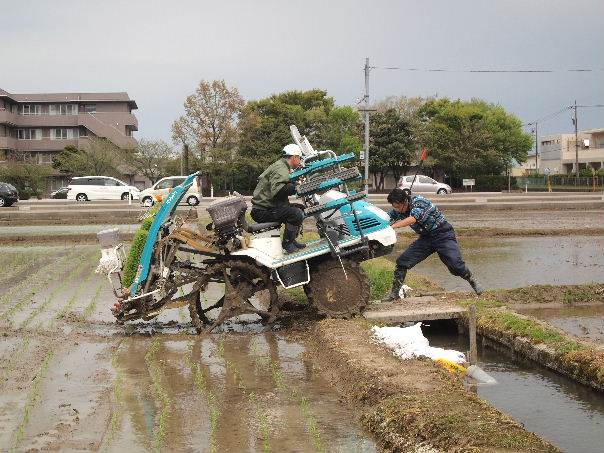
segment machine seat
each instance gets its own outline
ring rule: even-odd
[[[274,229],[279,229],[281,224],[277,222],[267,222],[265,223],[247,224],[245,230],[251,234],[255,234]]]

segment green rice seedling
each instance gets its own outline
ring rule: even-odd
[[[12,446],[10,450],[11,453],[18,451],[17,449],[23,438],[25,429],[29,421],[31,412],[39,398],[40,387],[47,374],[50,363],[55,353],[51,350],[47,354],[33,380],[28,394],[21,419],[13,434],[13,439]]]
[[[108,451],[114,440],[122,420],[123,414],[123,390],[124,378],[123,373],[119,366],[118,361],[119,355],[126,346],[128,341],[126,338],[120,344],[114,353],[112,359],[112,365],[116,373],[116,374],[113,384],[113,401],[114,403],[110,420],[109,422],[108,431],[101,444],[100,451]]]
[[[220,412],[216,401],[216,397],[212,390],[208,389],[206,379],[199,363],[193,361],[192,356],[193,342],[189,342],[187,346],[188,346],[189,353],[186,358],[186,362],[189,366],[193,375],[193,380],[196,388],[201,395],[205,396],[208,405],[210,429],[208,436],[209,451],[212,453],[218,453],[216,437]]]
[[[91,300],[84,310],[83,314],[83,318],[84,320],[88,318],[94,311],[98,302],[98,300],[102,291],[105,286],[105,282],[101,282],[97,287],[92,299]]]
[[[86,278],[84,278],[75,290],[65,306],[55,314],[53,321],[64,318],[71,310],[75,305],[82,292],[95,275],[91,272]]]
[[[47,264],[37,269],[26,279],[19,284],[12,287],[0,297],[0,305],[4,305],[8,302],[11,301],[14,296],[28,290],[31,290],[32,285],[32,281],[37,282],[33,285],[37,287],[40,282],[46,281],[50,281],[50,277],[54,278],[59,269],[58,266],[64,265],[67,262],[73,258],[74,254],[66,254],[66,255],[53,262]]]
[[[160,338],[158,337],[153,340],[144,358],[151,376],[153,390],[160,407],[159,417],[154,432],[154,446],[157,451],[161,451],[165,441],[167,431],[168,421],[171,413],[172,403],[162,383],[162,372],[157,360],[156,355],[160,348]]]
[[[82,274],[77,274],[72,271],[68,274],[67,278],[63,279],[60,285],[54,288],[48,295],[43,302],[37,305],[19,327],[24,328],[28,326],[30,322],[47,308],[58,294],[77,278]],[[95,252],[87,255],[87,256],[79,258],[78,262],[90,261],[92,257],[98,254]],[[80,265],[76,265],[73,269],[77,269]],[[88,268],[84,268],[85,273]]]
[[[18,299],[16,304],[6,311],[0,314],[0,320],[7,319],[12,327],[12,316],[26,306],[30,302],[32,297],[40,290],[49,285],[52,281],[56,279],[58,274],[71,272],[79,266],[79,262],[70,266],[69,265],[68,257],[65,257],[62,263],[64,267],[60,268],[57,265],[53,271],[47,273],[44,278],[41,278],[33,284],[29,284],[28,290],[22,297]]]

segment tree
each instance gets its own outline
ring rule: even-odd
[[[412,136],[410,122],[397,113],[395,109],[391,108],[383,112],[377,112],[371,116],[370,156],[369,161],[370,170],[374,177],[374,187],[379,190],[383,190],[385,177],[389,171],[397,181],[410,165],[417,148]]]
[[[120,172],[118,168],[124,161],[125,154],[121,149],[108,140],[103,138],[89,138],[87,146],[82,149],[78,149],[73,146],[68,146],[57,155],[53,157],[53,168],[57,169],[62,173],[78,176],[87,175],[102,175],[119,176]]]
[[[20,199],[27,199],[31,196],[40,196],[46,188],[46,183],[51,169],[45,165],[41,165],[25,161],[19,161],[9,160],[6,164],[0,167],[0,180],[12,184],[18,190]]]
[[[175,154],[171,147],[165,142],[161,140],[156,141],[141,139],[136,149],[126,154],[125,159],[126,163],[133,167],[138,173],[146,176],[153,184],[162,177],[168,175],[167,167],[169,162],[175,158]]]
[[[360,115],[349,106],[335,107],[334,98],[327,96],[327,91],[316,89],[305,91],[292,91],[276,94],[264,99],[250,102],[243,109],[240,121],[240,132],[239,155],[246,160],[257,176],[268,164],[279,156],[284,145],[292,142],[289,126],[295,124],[303,135],[307,136],[312,145],[319,149],[331,149],[335,151],[357,151],[362,147],[357,128]]]
[[[468,102],[444,98],[428,100],[419,111],[425,134],[424,139],[429,149],[434,168],[458,178],[475,176],[483,174],[500,174],[515,161],[521,162],[525,161],[532,144],[531,135],[522,131],[522,123],[518,118],[507,112],[500,106],[474,99]]]
[[[194,93],[187,97],[184,104],[185,113],[174,122],[172,126],[173,141],[190,146],[197,150],[200,156],[211,150],[219,148],[224,149],[231,149],[236,145],[238,136],[237,119],[245,102],[236,88],[228,87],[223,79],[210,82],[202,80]]]

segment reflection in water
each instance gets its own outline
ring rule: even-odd
[[[479,365],[499,383],[492,386],[478,386],[478,394],[483,398],[524,425],[527,430],[535,432],[565,452],[582,453],[592,453],[601,451],[604,440],[604,395],[535,364],[515,361],[505,355],[490,348],[479,348]],[[466,350],[468,346],[468,338],[449,332],[445,334],[432,332],[427,328],[426,335],[434,345],[450,347],[460,350]]]
[[[285,335],[268,332],[256,334],[225,334],[162,340],[154,359],[161,371],[160,386],[170,401],[164,444],[166,451],[210,451],[213,443],[215,451],[265,452],[265,436],[271,451],[313,452],[317,450],[317,435],[323,451],[369,453],[379,451],[376,445],[358,427],[348,408],[344,407],[327,382],[313,373],[312,368],[303,358],[304,346]],[[152,374],[145,360],[145,355],[153,339],[132,336],[119,352],[116,363],[123,378],[122,398],[124,414],[110,451],[153,451],[162,406],[158,400]],[[309,416],[315,421],[318,434],[309,430]],[[210,422],[212,406],[217,417],[215,428]],[[301,400],[308,406],[301,407]]]
[[[486,287],[491,289],[520,287],[537,284],[580,284],[594,282],[604,282],[604,237],[597,236],[561,237],[467,238],[459,239],[463,256],[468,265]],[[434,280],[448,290],[463,291],[471,291],[469,285],[462,279],[452,276],[435,254],[415,267],[414,271]],[[398,244],[396,252],[390,255],[391,260],[395,259],[409,242]]]

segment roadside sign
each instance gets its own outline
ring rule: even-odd
[[[474,186],[475,184],[475,179],[463,179],[463,186]]]

